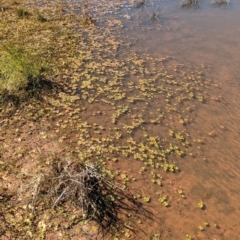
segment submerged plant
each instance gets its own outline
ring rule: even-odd
[[[146,196],[142,199],[146,202],[149,203],[151,201],[151,197],[150,196]]]
[[[138,8],[142,8],[145,7],[146,3],[146,0],[140,0],[134,4],[134,7]]]
[[[148,19],[148,21],[151,20],[149,21],[154,22],[156,19],[159,23],[160,21],[158,17],[158,13],[159,14],[161,14],[165,11],[167,7],[166,7],[159,13],[158,10],[158,5],[156,9],[156,10],[153,11],[150,15]]]
[[[191,7],[198,8],[199,8],[200,0],[183,0],[182,2],[181,0],[180,6],[182,7],[193,8]]]
[[[169,205],[167,201],[167,196],[163,196],[158,199],[158,200],[161,204],[162,202],[162,204],[164,207],[168,207]]]
[[[197,228],[201,231],[203,231],[205,229],[201,226],[200,226]]]
[[[156,19],[159,23],[160,21],[158,17],[158,12],[159,14],[158,9],[158,5],[157,7],[150,15],[147,21],[151,20],[149,21],[154,22]]]
[[[192,239],[191,235],[187,234],[186,235],[185,240],[192,240]]]
[[[179,195],[183,198],[185,198],[185,194],[184,194],[183,190],[179,189],[178,191]]]
[[[212,3],[212,5],[219,7],[224,6],[228,6],[230,2],[230,0],[213,0]]]
[[[205,221],[203,224],[205,225],[203,226],[209,226],[209,223]]]

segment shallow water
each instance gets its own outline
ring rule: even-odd
[[[199,9],[187,8],[180,8],[178,1],[148,1],[143,9],[134,8],[131,4],[124,2],[119,2],[118,8],[106,4],[103,8],[98,7],[98,11],[102,10],[108,19],[121,19],[123,26],[120,38],[131,42],[131,49],[141,56],[148,54],[153,57],[158,58],[169,56],[172,60],[166,63],[171,70],[175,62],[185,65],[189,63],[194,67],[203,66],[207,79],[213,80],[215,84],[206,93],[207,101],[193,113],[193,121],[185,127],[194,143],[199,138],[204,139],[203,143],[193,148],[193,156],[186,155],[181,161],[175,160],[182,171],[176,175],[160,172],[164,182],[162,193],[169,195],[170,208],[164,208],[153,200],[149,205],[157,220],[153,223],[146,218],[146,223],[151,231],[159,234],[164,239],[184,239],[185,234],[189,234],[196,239],[238,239],[240,235],[240,193],[239,189],[240,181],[240,172],[239,165],[240,145],[239,141],[240,133],[239,120],[240,116],[239,99],[240,89],[239,70],[240,58],[240,21],[239,17],[240,7],[240,1],[232,0],[229,6],[215,7],[206,1],[201,1]],[[130,174],[134,175],[142,166],[138,161],[132,162],[123,159],[112,168],[128,169]],[[136,175],[137,181],[135,187],[144,193],[148,192],[152,196],[159,190],[155,185],[147,184],[144,178],[140,179]],[[147,129],[147,133],[166,132],[166,127],[172,125],[176,127],[177,123],[173,121],[165,125],[152,126]],[[162,103],[152,102],[147,112],[142,112],[146,119],[149,112],[156,112],[156,108]],[[198,227],[204,221],[208,221],[211,227],[199,232]],[[187,199],[181,199],[176,194],[177,189],[183,189]],[[197,207],[197,203],[201,200],[205,203],[205,209],[201,212]],[[141,112],[143,105],[136,104],[137,111]],[[151,13],[156,13],[156,17],[150,22]],[[137,133],[133,137],[140,139],[141,135]],[[127,123],[129,119],[123,117],[122,121]],[[104,22],[99,21],[99,25],[104,26]],[[143,235],[143,240],[147,236]]]
[[[208,104],[198,112],[192,132],[200,130],[206,132],[213,128],[216,132],[216,137],[207,141],[203,149],[205,162],[201,157],[193,160],[188,160],[180,167],[183,171],[179,178],[178,183],[188,189],[191,196],[200,198],[209,192],[209,206],[206,210],[207,214],[212,216],[212,221],[220,225],[218,232],[203,236],[197,235],[196,239],[238,239],[240,234],[239,229],[239,194],[240,172],[238,167],[239,163],[239,126],[238,122],[240,117],[239,104],[240,82],[239,80],[240,46],[239,38],[240,34],[240,21],[238,16],[240,8],[239,1],[232,1],[228,9],[209,6],[208,2],[202,2],[199,10],[184,9],[180,9],[175,2],[168,2],[155,2],[161,9],[165,6],[168,6],[159,19],[162,26],[158,32],[153,28],[149,30],[136,29],[133,33],[138,39],[136,47],[156,56],[161,55],[167,55],[174,56],[181,62],[188,62],[194,64],[202,64],[211,66],[211,71],[208,76],[216,81],[220,86],[221,90],[216,93],[222,96],[221,104],[212,106]],[[188,213],[184,217],[193,219],[192,214]],[[152,24],[156,26],[160,22],[156,21]],[[221,227],[222,232],[218,233]],[[186,221],[183,216],[182,221]],[[176,14],[177,18],[173,18]]]
[[[167,56],[174,57],[180,63],[184,64],[189,63],[194,66],[204,65],[209,67],[207,78],[214,80],[218,87],[212,89],[208,97],[209,101],[197,111],[194,121],[187,129],[193,137],[197,138],[199,134],[205,138],[204,144],[200,146],[194,159],[187,156],[180,164],[181,173],[175,176],[164,176],[169,185],[168,190],[170,192],[180,188],[188,195],[183,205],[174,202],[168,210],[155,208],[155,213],[162,221],[161,225],[155,223],[155,230],[160,229],[163,239],[180,239],[187,233],[194,235],[194,239],[237,239],[240,235],[240,222],[239,218],[240,210],[239,200],[240,196],[239,186],[240,182],[239,157],[239,139],[240,131],[239,124],[240,112],[239,105],[240,83],[239,79],[240,71],[239,67],[240,61],[240,21],[239,16],[240,2],[232,0],[228,7],[214,7],[206,1],[200,3],[200,9],[190,9],[180,8],[178,1],[155,1],[147,3],[143,10],[123,5],[119,10],[112,10],[117,18],[121,19],[123,23],[122,36],[132,38],[132,49],[141,54],[149,54],[155,57],[163,57]],[[209,221],[210,229],[202,232],[196,230],[203,220]],[[200,212],[193,206],[201,199],[207,204],[204,212]],[[155,12],[158,5],[159,12],[153,22],[148,21],[150,14]],[[138,169],[136,165],[132,162],[131,169]],[[208,136],[210,131],[214,131],[214,137]],[[153,192],[157,190],[149,186]],[[159,13],[166,7],[165,11]],[[109,19],[113,15],[109,14]]]
[[[13,134],[16,159],[24,171],[31,171],[39,161],[34,161],[42,150],[68,160],[72,158],[83,161],[97,161],[108,166],[100,169],[114,177],[117,183],[135,197],[144,206],[139,211],[123,200],[123,207],[128,206],[119,215],[125,224],[119,223],[119,231],[105,239],[153,239],[240,239],[240,195],[239,142],[240,128],[238,123],[240,115],[239,102],[240,87],[239,76],[239,39],[240,22],[238,15],[240,4],[237,0],[232,1],[228,7],[214,7],[208,2],[202,1],[198,8],[180,8],[178,1],[154,1],[146,0],[146,5],[141,8],[134,7],[134,1],[122,0],[113,2],[101,0],[84,1],[72,0],[53,1],[39,0],[29,0],[28,6],[37,6],[45,14],[49,13],[49,19],[57,19],[66,14],[74,12],[81,15],[66,16],[66,21],[56,20],[65,30],[77,30],[75,47],[67,49],[71,42],[67,31],[65,53],[59,60],[64,62],[65,56],[71,58],[70,65],[64,63],[62,73],[55,76],[67,81],[66,92],[59,93],[59,100],[48,99],[51,106],[43,110],[33,107],[33,115],[28,105],[12,118],[2,121],[3,138]],[[66,224],[66,239],[104,239],[95,235],[96,228],[91,234],[91,223],[86,230],[78,223],[74,227]],[[12,154],[11,137],[4,146],[7,161]],[[62,236],[52,231],[54,225],[49,223],[50,234],[45,239],[58,239]],[[95,26],[84,25],[83,19],[90,16],[96,21]],[[20,119],[22,114],[29,113],[27,121]],[[17,130],[9,128],[9,126],[17,126]],[[22,22],[24,28],[26,23],[24,18]],[[47,157],[46,164],[49,169],[49,162]],[[36,175],[41,170],[36,167]],[[12,177],[6,181],[12,183]],[[18,130],[24,125],[23,131]],[[23,156],[23,152],[30,153]],[[40,155],[40,162],[44,156]]]

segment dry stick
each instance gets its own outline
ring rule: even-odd
[[[52,208],[54,208],[63,195],[67,190],[68,188],[67,186],[64,190],[55,202]]]
[[[36,201],[37,194],[39,193],[40,183],[42,176],[38,177],[34,182],[36,182],[33,188],[32,197],[33,195],[32,199],[32,203],[33,207],[34,210],[34,206]]]
[[[32,186],[31,194],[32,196],[32,204],[33,210],[34,212],[34,208],[36,200],[37,197],[39,192],[41,179],[42,177],[42,173],[41,176],[40,176],[31,182],[25,187],[24,188],[23,190],[21,186],[20,194],[22,194],[23,191],[28,191],[31,187]]]

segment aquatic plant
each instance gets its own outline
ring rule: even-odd
[[[193,8],[191,7],[198,8],[199,8],[200,0],[183,0],[182,2],[181,0],[180,6],[182,7]]]
[[[187,234],[186,233],[185,240],[192,240],[192,239],[191,235]]]
[[[214,0],[210,3],[212,3],[212,5],[219,7],[224,6],[228,6],[230,2],[230,0]]]
[[[201,202],[198,202],[198,208],[203,209],[204,208],[204,204],[203,201],[199,201]]]
[[[143,200],[148,203],[151,201],[151,197],[150,196],[146,196],[142,198],[144,199]]]
[[[146,20],[149,21],[154,22],[156,19],[159,23],[160,21],[158,15],[163,13],[167,7],[166,7],[159,13],[158,9],[158,5],[157,8],[152,11],[151,14],[148,10],[149,14],[150,14],[148,19]],[[153,4],[152,7],[153,9]]]
[[[183,198],[185,198],[185,195],[182,189],[180,189],[177,191],[179,195]]]
[[[200,226],[197,228],[201,231],[203,231],[205,229],[201,226]]]
[[[145,7],[146,4],[146,0],[141,0],[137,1],[134,5],[134,7],[139,8],[141,8]]]
[[[163,196],[158,199],[158,200],[161,204],[162,202],[162,204],[164,207],[168,207],[169,205],[167,201],[167,196]]]
[[[209,223],[205,221],[203,224],[205,226],[209,226]]]

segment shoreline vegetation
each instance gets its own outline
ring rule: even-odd
[[[130,50],[131,41],[126,43],[119,35],[123,25],[120,20],[108,18],[104,23],[93,15],[87,2],[76,5],[60,1],[19,1],[1,1],[0,10],[0,159],[0,239],[80,239],[134,239],[139,235],[144,239],[161,239],[161,232],[152,222],[156,223],[153,211],[149,211],[148,205],[157,204],[163,212],[172,206],[174,200],[180,196],[184,199],[186,194],[181,190],[173,197],[168,197],[165,189],[164,174],[180,174],[179,166],[184,157],[194,157],[205,141],[204,134],[192,137],[186,128],[194,122],[195,112],[208,101],[207,91],[216,85],[204,75],[207,69],[204,65],[196,68],[181,64],[169,56],[157,59],[147,55],[143,58]],[[157,196],[149,196],[148,189],[147,184],[152,185]],[[192,239],[189,232],[185,239]],[[142,228],[149,225],[149,229]]]
[[[71,26],[66,26],[71,20],[68,15],[59,14],[60,9],[53,9],[42,6],[42,14],[39,9],[34,8],[34,2],[32,7],[24,5],[24,1],[20,2],[16,2],[12,1],[12,4],[6,2],[6,5],[1,6],[1,13],[2,17],[1,24],[1,56],[0,60],[1,76],[0,89],[2,93],[17,97],[26,97],[26,95],[33,95],[34,91],[38,91],[46,85],[52,86],[54,81],[53,79],[57,77],[58,73],[71,64],[71,58],[74,52],[77,53],[78,45],[82,40],[81,36],[74,32]],[[83,25],[87,25],[88,18],[83,20]],[[74,20],[81,22],[82,18]],[[91,20],[88,24],[91,25]]]
[[[49,238],[52,234],[57,239],[66,238],[67,234],[88,239],[92,236],[102,238],[111,233],[115,235],[126,224],[119,215],[138,211],[142,205],[121,187],[114,184],[113,175],[96,156],[82,160],[76,157],[76,153],[61,151],[50,146],[45,149],[44,144],[51,144],[55,138],[61,136],[58,142],[60,143],[67,137],[58,133],[58,129],[53,136],[47,132],[43,132],[43,128],[49,128],[47,121],[52,121],[61,114],[60,118],[64,117],[64,112],[69,113],[72,104],[79,99],[79,93],[75,92],[76,87],[72,83],[75,72],[70,69],[81,70],[81,66],[84,61],[91,61],[91,48],[84,49],[88,41],[87,37],[82,37],[94,28],[95,21],[88,12],[86,4],[82,5],[81,14],[64,13],[70,9],[59,1],[50,7],[51,3],[41,4],[39,9],[37,1],[26,4],[26,1],[4,1],[1,6],[1,15],[0,34],[1,38],[0,57],[0,91],[1,139],[3,146],[0,150],[1,162],[0,160],[1,180],[0,190],[1,200],[1,220],[0,231],[1,239],[38,239]],[[28,136],[18,137],[26,130]],[[10,126],[9,131],[4,132],[8,123]],[[6,149],[11,141],[11,149]],[[42,140],[49,138],[48,142]]]
[[[0,151],[1,161],[1,185],[0,189],[1,201],[1,222],[0,231],[1,239],[42,239],[57,233],[56,239],[62,236],[61,228],[74,228],[75,225],[80,225],[80,232],[74,229],[74,233],[81,237],[100,234],[102,237],[114,228],[120,227],[120,220],[118,215],[124,209],[132,212],[134,206],[141,207],[130,195],[123,192],[120,187],[115,186],[108,174],[103,172],[104,166],[99,171],[99,163],[75,160],[73,155],[70,165],[69,161],[63,161],[61,157],[57,158],[48,149],[48,153],[42,153],[41,141],[36,140],[41,150],[31,159],[24,159],[29,152],[33,153],[37,149],[31,148],[23,150],[20,145],[21,153],[14,149],[9,152],[9,157],[3,149],[11,139],[3,139],[11,136],[7,133],[0,138],[4,143]],[[0,58],[0,93],[1,133],[3,133],[4,123],[13,119],[14,124],[10,127],[10,131],[20,132],[24,130],[15,126],[19,123],[29,132],[29,136],[35,134],[29,129],[29,123],[40,136],[37,122],[47,121],[49,113],[57,107],[68,110],[68,103],[60,102],[74,102],[79,98],[71,86],[72,73],[68,72],[74,64],[80,68],[83,61],[87,61],[84,50],[80,47],[85,40],[83,36],[86,28],[94,27],[95,22],[86,10],[87,5],[83,6],[82,14],[64,14],[65,10],[60,1],[50,6],[42,4],[38,10],[38,1],[28,5],[23,1],[5,1],[1,7],[1,16],[0,33],[1,37]],[[91,226],[93,230],[86,229],[90,220],[96,222],[97,226]],[[30,161],[37,170],[27,167],[28,163],[23,161]],[[20,137],[17,141],[21,142],[25,140]],[[76,25],[79,31],[73,30]],[[17,148],[13,142],[12,148]],[[36,112],[41,113],[34,117]],[[7,155],[10,159],[7,162]]]

